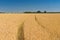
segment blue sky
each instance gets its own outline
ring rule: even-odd
[[[5,12],[18,12],[31,11],[35,11],[39,10],[42,11],[46,11],[44,10],[51,12],[49,11],[56,12],[60,12],[60,0],[0,0],[0,11]]]

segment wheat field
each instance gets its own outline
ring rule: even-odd
[[[10,13],[9,14],[5,13],[7,14],[0,14],[0,40],[60,40],[60,14],[16,14],[12,13],[14,14]]]

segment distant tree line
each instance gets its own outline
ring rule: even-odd
[[[38,10],[39,11],[33,12],[29,11],[31,12],[23,12],[26,13],[47,13],[47,11],[42,12]]]

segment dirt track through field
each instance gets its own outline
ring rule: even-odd
[[[60,40],[60,14],[0,14],[0,40],[17,40],[18,35],[17,37],[18,33],[19,30],[18,29],[20,28],[22,23],[24,22],[24,29],[23,27],[24,31],[24,36],[25,40]]]

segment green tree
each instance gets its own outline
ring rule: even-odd
[[[46,11],[43,12],[46,13]]]
[[[41,13],[41,11],[37,11],[37,13]]]

